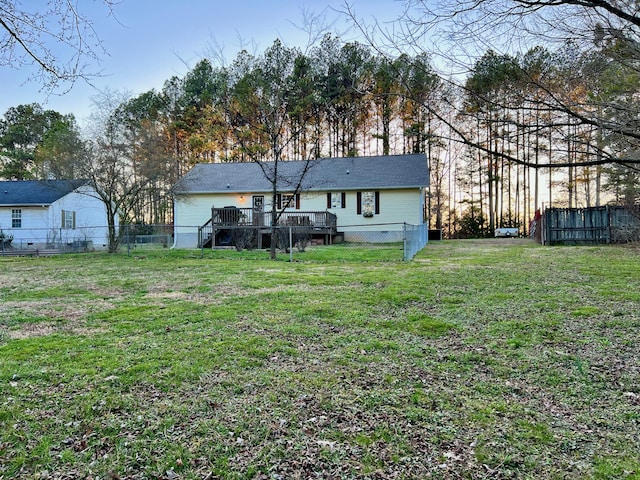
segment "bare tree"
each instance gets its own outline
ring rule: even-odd
[[[72,85],[78,78],[87,80],[96,75],[88,72],[90,62],[97,62],[105,52],[91,18],[82,12],[79,2],[68,0],[52,0],[45,2],[21,2],[17,0],[1,0],[0,5],[0,66],[20,69],[35,65],[36,70],[31,79],[40,83],[45,90],[51,91],[61,84]],[[116,0],[102,0],[106,15],[112,15]]]
[[[519,70],[520,82],[528,83],[527,97],[519,99],[520,103],[532,104],[540,112],[555,112],[546,116],[548,122],[536,128],[564,129],[570,117],[570,125],[601,130],[603,138],[610,136],[623,137],[634,143],[640,140],[640,131],[637,124],[638,103],[636,99],[640,75],[640,16],[637,10],[637,2],[630,0],[459,0],[447,1],[405,0],[405,13],[392,27],[364,25],[347,5],[346,12],[379,51],[418,52],[428,49],[446,80],[464,96],[466,91],[465,80],[477,60],[490,50],[513,59],[513,68]],[[640,159],[611,148],[609,142],[594,142],[589,147],[590,155],[575,161],[557,155],[555,160],[533,162],[501,148],[498,152],[491,144],[481,146],[457,124],[450,124],[456,139],[498,158],[534,168],[580,167],[615,164],[638,168]],[[565,62],[574,69],[560,69],[548,76],[534,76],[520,63],[521,55],[539,45],[547,47],[559,63]],[[493,102],[496,110],[513,108],[513,97],[507,97],[507,104],[485,97],[478,99],[486,103]],[[600,94],[585,82],[586,71],[598,87],[604,86]],[[592,62],[595,53],[604,61]],[[581,90],[585,95],[576,95]]]
[[[89,131],[90,139],[87,143],[87,154],[82,165],[81,175],[95,187],[97,198],[103,202],[106,210],[109,235],[109,252],[113,253],[117,251],[121,238],[122,226],[131,221],[141,203],[148,200],[148,188],[157,182],[156,176],[163,176],[164,169],[150,169],[144,172],[138,171],[136,163],[136,149],[131,140],[127,122],[129,113],[126,107],[130,99],[128,94],[116,91],[106,91],[94,99],[94,110]]]
[[[257,163],[271,186],[271,237],[270,258],[276,259],[276,250],[278,223],[285,209],[291,206],[286,202],[278,208],[277,195],[284,191],[299,194],[302,188],[302,183],[312,165],[309,158],[305,160],[303,168],[291,175],[282,174],[281,163],[285,161],[284,152],[300,135],[299,129],[304,128],[307,122],[307,116],[299,117],[299,122],[292,127],[290,123],[290,113],[296,104],[308,103],[302,90],[296,90],[301,86],[292,81],[297,59],[301,54],[298,50],[285,47],[280,41],[276,41],[260,58],[251,57],[242,62],[236,62],[236,69],[233,75],[236,79],[231,97],[229,117],[231,119],[242,159]],[[312,115],[310,111],[304,110],[307,115]]]

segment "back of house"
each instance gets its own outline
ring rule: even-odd
[[[422,225],[426,220],[425,201],[429,178],[426,155],[422,154],[361,157],[327,158],[308,161],[290,161],[255,163],[218,163],[198,164],[176,183],[173,189],[174,197],[174,221],[175,245],[180,248],[198,248],[206,238],[201,233],[210,224],[216,232],[224,229],[220,222],[225,210],[237,209],[238,215],[251,225],[265,229],[269,228],[272,209],[283,212],[287,222],[317,226],[325,236],[330,235],[329,241],[336,239],[355,242],[392,242],[402,240],[404,224]],[[330,225],[314,225],[335,219],[334,230],[329,230]],[[214,239],[207,244],[216,247],[216,233]]]

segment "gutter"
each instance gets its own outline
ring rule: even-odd
[[[11,203],[13,204],[0,204],[0,208],[17,207],[25,207],[23,208],[32,207],[39,207],[43,208],[52,206],[51,205],[51,203],[35,203],[29,204],[25,203],[21,204]]]

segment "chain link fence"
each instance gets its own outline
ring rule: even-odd
[[[104,226],[92,226],[81,228],[22,228],[0,229],[0,255],[5,256],[30,255],[48,255],[66,253],[76,253],[107,249],[108,245],[108,228]]]
[[[427,225],[389,224],[344,225],[335,236],[319,233],[303,226],[283,226],[277,228],[275,238],[277,250],[288,252],[294,250],[302,251],[311,246],[345,242],[357,244],[367,244],[372,246],[397,243],[403,251],[403,260],[409,260],[426,245],[428,236]],[[46,255],[100,251],[108,249],[108,229],[105,225],[92,227],[71,229],[53,228],[30,229],[26,228],[0,230],[0,256],[34,255]],[[140,251],[174,248],[183,249],[202,249],[203,245],[198,245],[198,226],[149,225],[145,224],[131,224],[118,227],[119,250],[130,254]],[[206,248],[228,248],[245,249],[266,248],[270,246],[270,232],[266,229],[259,230],[255,228],[237,228],[225,230],[220,228],[212,246],[210,242]]]
[[[428,241],[428,226],[425,224],[416,225],[404,224],[403,258],[404,261],[410,261],[421,250],[425,247]]]
[[[173,248],[174,244],[174,225],[128,224],[121,227],[119,241],[119,246],[130,254],[133,251]]]

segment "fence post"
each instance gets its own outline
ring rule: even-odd
[[[125,237],[127,244],[127,255],[130,256],[131,250],[131,248],[129,236],[129,226],[127,223],[125,226]]]
[[[605,231],[606,239],[606,244],[610,244],[611,243],[612,233],[612,225],[611,210],[608,204],[605,208],[607,224]]]
[[[407,228],[407,223],[403,221],[403,261],[407,261],[409,255],[408,250]]]
[[[289,241],[290,249],[289,247],[290,259],[290,263],[294,262],[293,261],[293,241],[292,228],[293,228],[290,224],[289,229]]]

